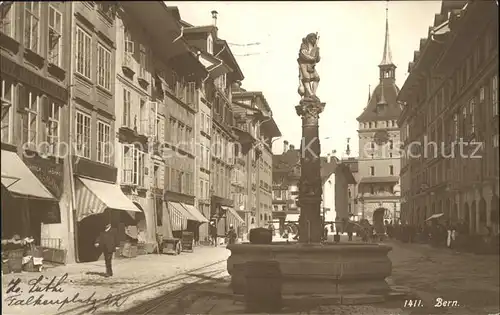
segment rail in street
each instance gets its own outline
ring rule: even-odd
[[[205,281],[207,277],[211,277],[222,274],[226,271],[226,258],[203,266],[198,268],[191,269],[185,272],[150,283],[136,287],[132,289],[116,293],[123,299],[148,291],[158,289],[167,289],[171,290],[165,295],[168,297],[173,297],[188,289],[194,284]],[[88,305],[83,305],[59,312],[55,315],[85,315],[95,311],[102,314],[102,311],[106,311],[107,301],[101,301],[92,306],[90,310]],[[157,308],[156,305],[160,302],[163,296],[158,297],[136,307],[134,307],[124,312],[128,314],[148,314]],[[117,314],[109,309],[106,314]]]

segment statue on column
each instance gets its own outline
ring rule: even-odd
[[[316,95],[316,91],[320,80],[320,78],[315,68],[316,64],[320,61],[319,47],[318,46],[319,37],[317,33],[311,33],[302,39],[302,43],[300,47],[299,56],[297,60],[299,65],[299,84],[298,92],[303,100],[310,100],[319,101],[319,99]]]

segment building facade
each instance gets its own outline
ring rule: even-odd
[[[246,178],[246,187],[242,190],[235,187],[235,192],[244,196],[249,204],[247,206],[250,210],[249,214],[246,218],[246,223],[249,228],[267,226],[272,223],[273,219],[272,192],[272,156],[271,145],[273,137],[279,137],[281,134],[273,118],[271,109],[262,92],[252,91],[247,91],[239,85],[233,89],[233,109],[235,113],[236,123],[235,130],[239,136],[239,153],[246,158],[243,174],[249,174]],[[238,168],[243,169],[242,162]],[[244,197],[237,197],[240,199]]]
[[[234,82],[243,80],[244,77],[226,41],[218,37],[217,18],[217,12],[212,12],[213,21],[212,25],[202,26],[194,26],[186,22],[182,21],[184,27],[183,36],[189,44],[201,54],[206,54],[216,58],[217,64],[209,69],[209,74],[205,79],[203,88],[206,101],[211,104],[210,147],[209,151],[210,155],[206,160],[210,159],[210,184],[209,188],[210,204],[210,218],[216,222],[218,234],[222,236],[226,234],[227,230],[231,224],[236,228],[243,224],[243,219],[236,213],[231,193],[231,182],[234,163],[234,150],[235,134],[233,130],[234,121],[231,103],[232,101],[231,89]]]
[[[400,198],[395,188],[399,181],[400,159],[398,147],[400,134],[397,122],[401,112],[400,107],[396,100],[399,90],[395,82],[395,72],[396,66],[393,64],[389,42],[389,32],[388,21],[386,17],[386,30],[383,57],[379,67],[379,83],[369,98],[368,103],[362,114],[357,119],[359,123],[358,137],[359,141],[359,152],[358,165],[359,181],[357,185],[358,199],[361,203],[361,217],[373,223],[383,223],[384,220],[395,221],[399,220]]]
[[[1,72],[0,93],[2,112],[1,138],[2,160],[2,238],[10,238],[16,235],[23,237],[32,236],[37,244],[60,251],[58,262],[74,261],[73,214],[71,204],[71,191],[67,188],[70,177],[68,165],[69,143],[68,133],[70,117],[69,112],[69,93],[68,88],[70,84],[72,55],[72,15],[73,3],[65,2],[9,2],[1,5],[0,44],[0,60]]]
[[[445,220],[454,223],[461,221],[467,225],[471,234],[481,233],[488,226],[494,234],[498,234],[498,188],[499,170],[498,143],[498,8],[494,1],[476,2],[469,1],[443,2],[440,11],[436,16],[427,38],[420,41],[420,49],[414,53],[414,59],[409,65],[410,74],[398,98],[405,104],[400,121],[403,142],[406,150],[411,150],[416,157],[402,157],[402,188],[404,200],[403,209],[405,220],[418,225],[423,224],[425,219],[433,214],[443,213]],[[479,158],[471,158],[477,142],[481,145]],[[414,141],[424,144],[418,148],[409,148],[408,144]],[[426,145],[424,140],[437,142],[437,146]]]
[[[358,221],[361,217],[363,211],[361,202],[362,198],[358,193],[358,187],[357,183],[359,182],[358,161],[357,157],[351,157],[342,160],[342,163],[346,165],[350,170],[353,176],[356,183],[349,185],[348,190],[348,212],[353,215],[353,220]]]

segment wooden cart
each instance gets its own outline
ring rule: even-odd
[[[194,234],[193,232],[183,231],[174,231],[173,234],[176,238],[180,239],[182,251],[186,251],[193,252],[194,250]]]
[[[179,255],[182,251],[182,247],[181,240],[177,238],[170,238],[166,239],[163,239],[161,245],[162,253],[167,254]]]

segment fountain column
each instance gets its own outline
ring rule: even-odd
[[[320,156],[321,150],[319,136],[319,116],[326,105],[317,99],[303,99],[296,108],[296,112],[302,119],[302,137],[300,150],[301,156],[301,173],[299,183],[299,196],[298,205],[300,206],[299,229],[300,232],[299,243],[320,243],[323,232],[321,213],[322,189],[321,172],[321,163]]]

